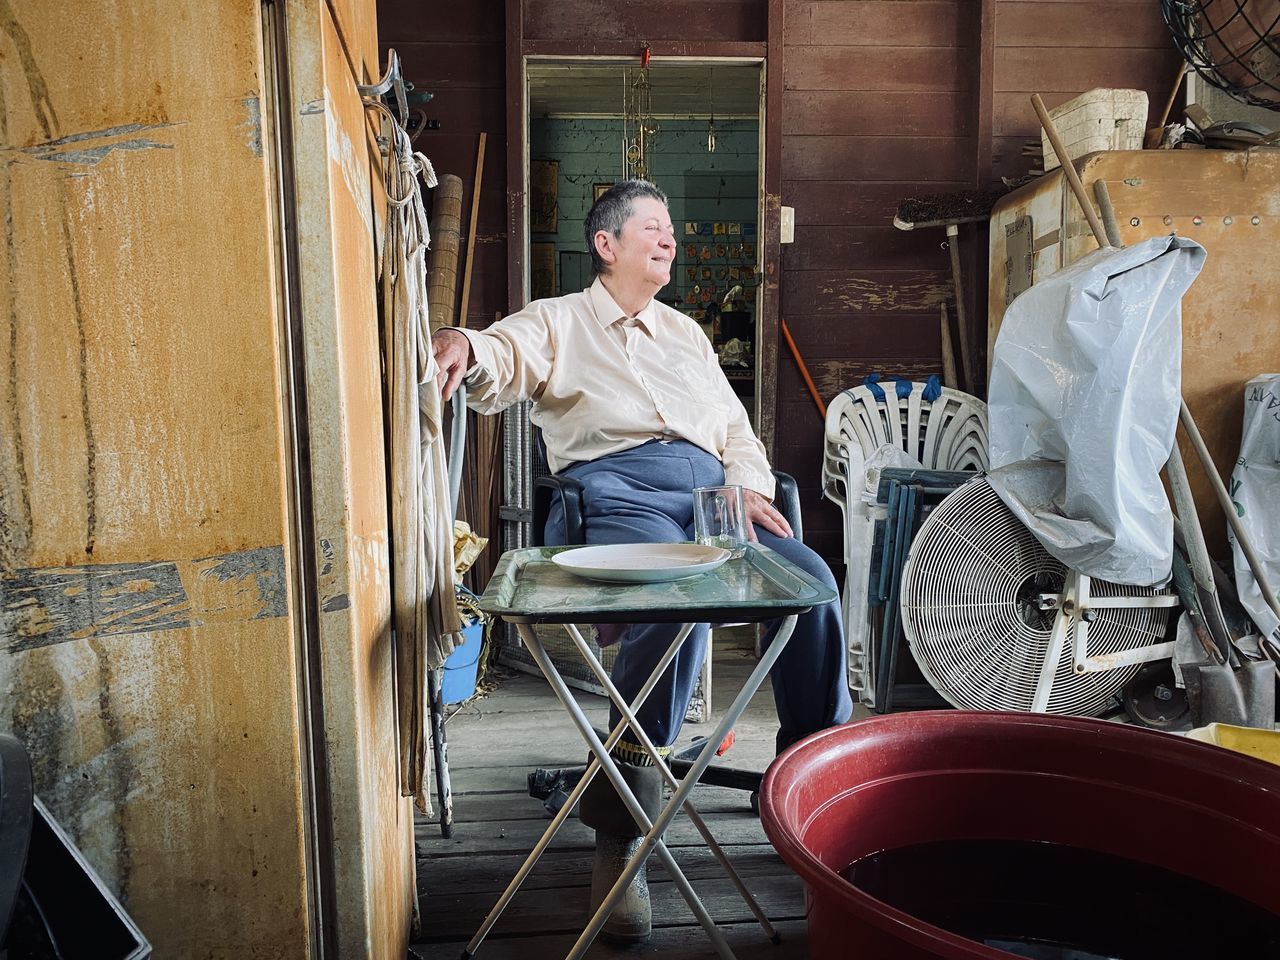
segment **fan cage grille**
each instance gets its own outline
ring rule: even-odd
[[[903,576],[902,601],[903,626],[910,650],[926,679],[954,706],[969,709],[1029,711],[1050,642],[1052,619],[1034,608],[1035,594],[1052,591],[1066,580],[1067,568],[1051,556],[1008,508],[985,479],[976,479],[958,490],[935,509],[914,540]],[[1140,669],[1140,664],[1081,675],[1074,672],[1070,633],[1057,667],[1047,708],[1048,713],[1095,716],[1105,711],[1126,682]],[[1168,608],[1101,608],[1089,629],[1088,655],[1113,654],[1158,642],[1165,636]],[[1094,579],[1089,587],[1094,597],[1153,596],[1166,590],[1120,585]]]

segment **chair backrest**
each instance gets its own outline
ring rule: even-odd
[[[864,500],[868,481],[866,461],[879,447],[889,444],[911,456],[927,469],[952,471],[987,470],[987,405],[979,399],[945,387],[934,401],[924,400],[925,383],[914,382],[907,397],[898,398],[895,383],[882,383],[883,398],[877,398],[867,385],[845,390],[828,404],[822,473],[824,497],[838,504],[843,512],[845,580],[841,598],[847,645],[850,687],[861,702],[875,706],[875,654],[869,614],[870,557],[875,539],[876,518],[883,516],[884,508]]]
[[[985,402],[962,392],[944,387],[934,401],[924,400],[925,383],[914,382],[907,397],[899,398],[892,384],[882,386],[883,399],[878,399],[865,384],[844,391],[830,402],[826,416],[823,488],[825,496],[843,505],[850,483],[858,490],[863,478],[847,475],[878,448],[888,443],[915,458],[924,468],[954,471],[988,469],[987,408]]]

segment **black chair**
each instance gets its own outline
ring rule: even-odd
[[[535,546],[545,546],[545,525],[555,499],[559,498],[564,512],[567,544],[585,544],[585,520],[583,510],[583,484],[574,478],[549,473],[541,432],[534,429],[534,472],[532,508],[532,541]],[[529,795],[543,800],[549,811],[557,811],[586,768],[575,767],[561,770],[537,769],[528,776]],[[704,770],[700,783],[749,791],[752,810],[758,810],[758,795],[763,773],[713,765]],[[790,474],[773,470],[776,485],[774,504],[787,521],[796,539],[802,540],[802,525],[799,492],[795,479]],[[672,751],[667,763],[675,775],[684,777],[705,744],[706,738],[698,738],[684,748]],[[596,731],[603,739],[608,731]]]

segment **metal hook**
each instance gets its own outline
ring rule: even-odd
[[[387,67],[382,79],[375,85],[356,85],[362,100],[369,104],[380,102],[380,98],[389,91],[394,93],[397,121],[403,128],[408,122],[408,112],[406,90],[411,88],[406,86],[403,76],[400,59],[394,49],[389,49]]]

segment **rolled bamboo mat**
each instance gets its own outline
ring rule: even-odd
[[[500,524],[498,517],[502,478],[502,417],[470,413],[471,421],[469,425],[464,465],[460,514],[471,526],[474,533],[489,540],[489,545],[465,576],[466,585],[478,593],[482,592],[492,574],[502,550]]]
[[[442,326],[451,325],[456,309],[463,186],[461,178],[455,175],[446,174],[439,177],[439,182],[434,191],[430,249],[428,263],[428,307],[432,334]]]

